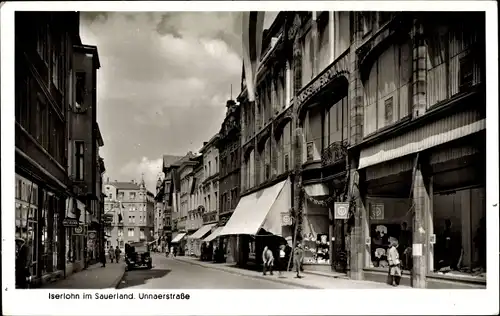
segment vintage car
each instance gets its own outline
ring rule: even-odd
[[[135,242],[131,243],[127,243],[125,246],[125,260],[128,270],[131,270],[137,267],[142,267],[144,266],[151,270],[152,266],[152,260],[147,244],[144,242]]]

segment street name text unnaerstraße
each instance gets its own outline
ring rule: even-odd
[[[89,293],[49,293],[49,299],[54,300],[93,300],[91,299],[100,300],[131,300],[135,299],[146,300],[154,300],[158,299],[163,300],[189,300],[191,295],[184,293],[93,293],[93,295]]]

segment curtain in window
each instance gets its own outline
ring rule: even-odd
[[[302,41],[302,65],[301,80],[302,78],[301,86],[304,87],[308,83],[309,83],[313,76],[313,56],[312,49],[313,51],[312,33],[310,29],[304,37]]]

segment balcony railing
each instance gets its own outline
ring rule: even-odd
[[[323,167],[324,166],[326,166],[334,164],[340,161],[341,161],[347,157],[347,142],[343,141],[340,141],[330,144],[327,148],[323,149],[321,159]]]

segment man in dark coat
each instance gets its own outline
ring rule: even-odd
[[[296,272],[297,273],[296,278],[301,278],[300,273],[302,265],[302,263],[304,255],[304,251],[303,251],[301,243],[297,243],[297,245],[294,251],[293,257],[294,265]]]
[[[16,288],[23,289],[28,288],[28,279],[30,275],[29,269],[31,264],[30,260],[31,256],[30,247],[26,243],[24,239],[20,238],[16,238],[15,242],[16,244],[16,253],[15,270]]]

